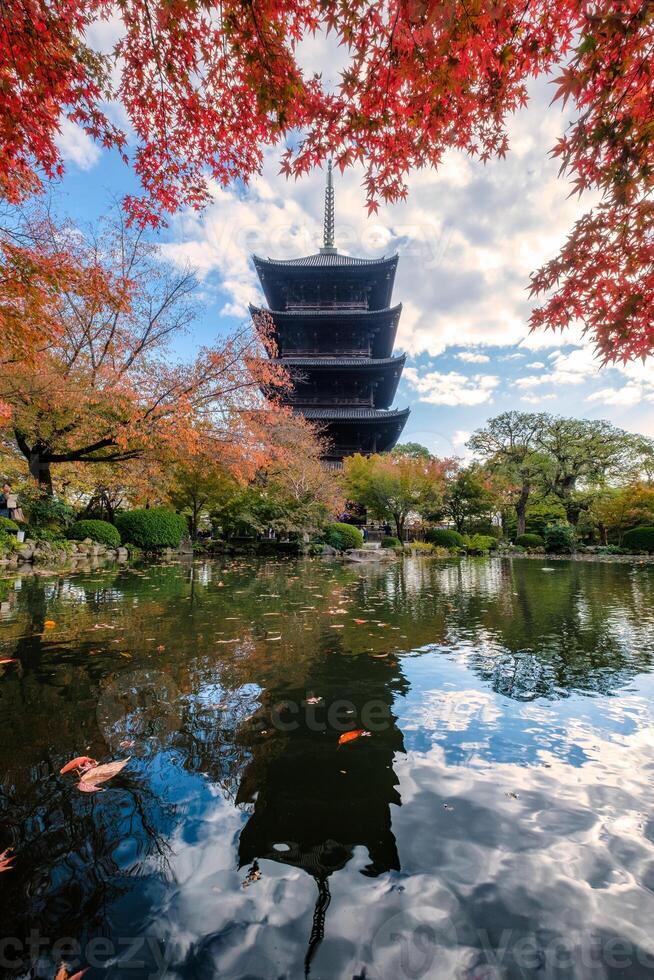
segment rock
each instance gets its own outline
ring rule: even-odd
[[[393,560],[397,557],[392,549],[351,549],[345,552],[345,558],[350,561],[360,563],[364,562],[373,563],[381,563],[386,561]]]
[[[337,556],[337,550],[328,544],[323,544],[321,554],[324,556]]]
[[[127,560],[129,555],[127,547],[122,546],[117,549],[116,554],[118,560],[123,561]]]
[[[116,551],[112,549],[108,549],[105,554],[106,559],[112,561],[116,559],[117,555]]]
[[[26,542],[17,550],[18,557],[23,561],[31,561],[34,555],[35,551],[35,546],[33,542]]]

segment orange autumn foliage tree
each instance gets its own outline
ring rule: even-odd
[[[192,361],[175,360],[170,345],[193,322],[195,280],[190,271],[178,272],[163,263],[155,247],[147,243],[141,231],[129,229],[120,214],[102,223],[96,235],[83,235],[79,228],[59,227],[47,216],[38,222],[38,235],[65,245],[76,268],[102,271],[101,280],[112,285],[111,291],[93,290],[81,294],[60,287],[54,299],[57,309],[57,333],[36,358],[15,358],[0,380],[0,399],[11,408],[11,420],[5,424],[5,437],[13,441],[28,462],[30,473],[46,491],[52,488],[51,466],[66,463],[111,464],[135,459],[154,451],[189,449],[201,444],[236,470],[253,474],[266,457],[271,419],[282,410],[273,404],[263,413],[260,387],[284,386],[285,374],[265,357],[266,323],[259,324],[257,334],[245,327],[198,353]]]
[[[533,314],[532,325],[559,328],[579,319],[607,359],[644,356],[654,350],[653,296],[654,70],[654,9],[650,0],[282,0],[222,1],[152,0],[4,0],[0,32],[0,195],[16,202],[64,169],[56,138],[64,115],[106,147],[115,147],[133,165],[144,193],[127,201],[130,214],[141,223],[157,223],[165,213],[207,202],[212,178],[222,184],[258,173],[266,146],[285,144],[282,169],[297,178],[333,154],[339,167],[362,163],[369,209],[376,210],[379,199],[394,202],[407,195],[406,179],[412,169],[439,165],[446,149],[457,148],[484,161],[508,152],[507,118],[528,101],[527,83],[534,77],[552,76],[555,98],[569,103],[571,124],[553,149],[576,191],[597,190],[602,199],[573,229],[560,254],[532,276],[533,293],[545,301]],[[350,59],[334,89],[301,68],[300,41],[319,30],[331,31]],[[91,26],[111,16],[118,26],[116,45],[108,58],[89,43]],[[128,159],[126,133],[108,119],[105,99],[119,102],[134,135]]]

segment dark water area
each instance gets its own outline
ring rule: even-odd
[[[654,978],[654,569],[647,566],[519,559],[408,560],[380,568],[317,560],[173,564],[1,582],[0,659],[14,658],[0,667],[0,851],[10,847],[14,862],[0,876],[0,972],[2,976],[52,978],[63,960],[71,972],[88,966],[87,978],[300,978],[357,980],[541,978]],[[89,755],[101,763],[130,758],[124,769],[93,792],[81,792],[76,775],[59,771],[72,757]]]

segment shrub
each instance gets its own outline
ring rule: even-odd
[[[540,534],[525,533],[517,537],[515,541],[515,545],[525,548],[542,548],[544,545],[544,539]]]
[[[381,547],[391,549],[402,549],[402,544],[397,537],[389,536],[384,536],[381,541]]]
[[[572,553],[575,549],[575,535],[574,528],[568,524],[562,523],[545,528],[544,535],[545,548],[548,553],[561,554]]]
[[[338,550],[344,550],[361,548],[363,545],[363,536],[361,531],[353,525],[338,522],[334,522],[326,527],[324,535],[324,539],[327,544]]]
[[[419,554],[432,554],[437,550],[435,546],[425,541],[412,541],[409,546],[412,553]]]
[[[0,557],[3,557],[12,553],[16,549],[17,545],[16,539],[14,535],[9,533],[4,533],[0,528]]]
[[[116,548],[120,546],[121,540],[120,534],[117,528],[106,521],[88,519],[90,520],[80,520],[74,523],[68,532],[68,538],[72,540],[82,541],[87,538],[111,548]]]
[[[5,534],[13,534],[17,533],[20,529],[18,524],[10,519],[4,517],[0,517],[0,533]]]
[[[30,487],[20,490],[18,497],[18,503],[26,513],[30,527],[33,531],[42,528],[59,531],[68,527],[75,520],[75,514],[73,508],[55,496],[50,496]]]
[[[635,551],[650,552],[654,551],[654,527],[642,526],[626,531],[623,538],[623,546],[630,551]]]
[[[187,531],[187,523],[183,516],[165,508],[153,508],[151,509],[138,509],[124,512],[118,515],[116,521],[119,533],[123,541],[134,545],[147,551],[160,548],[177,548]]]
[[[464,539],[464,543],[469,553],[475,555],[481,555],[486,554],[492,549],[497,548],[497,540],[495,537],[488,535],[475,534],[475,535],[468,536]]]
[[[464,547],[465,541],[462,535],[458,532],[454,530],[438,528],[432,528],[427,531],[425,535],[427,542],[441,547],[452,548],[459,548]]]

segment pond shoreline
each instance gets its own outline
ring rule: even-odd
[[[237,560],[243,556],[217,552],[213,554],[196,554],[168,549],[165,553],[155,556],[142,553],[118,556],[112,553],[84,554],[79,553],[71,555],[68,559],[49,562],[14,562],[0,559],[0,581],[20,576],[48,577],[108,570],[114,567],[129,567],[135,564],[153,566],[172,561],[224,561]],[[483,557],[498,560],[518,560],[560,562],[566,561],[608,564],[627,564],[646,565],[654,563],[654,554],[609,555],[579,552],[567,555],[542,553],[496,552],[486,556],[436,555],[413,553],[394,556],[398,558],[426,558],[432,561],[446,561],[468,557]],[[266,553],[261,555],[253,554],[249,556],[265,559],[281,559],[296,560],[301,557],[341,562],[348,564],[354,564],[345,554],[304,556]]]

